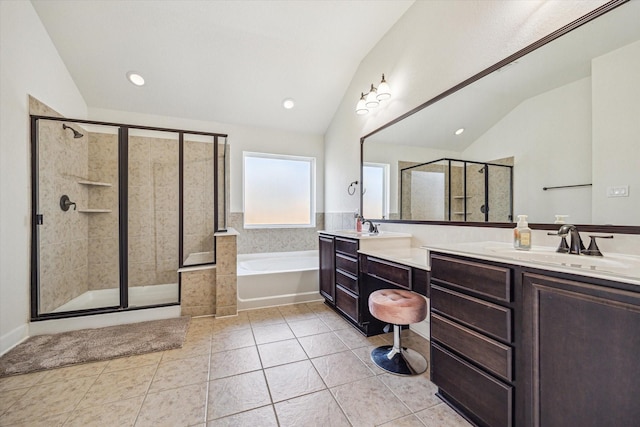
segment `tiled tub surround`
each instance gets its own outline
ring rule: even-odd
[[[215,286],[215,296],[216,306],[215,315],[219,317],[228,316],[232,316],[237,314],[237,241],[238,233],[234,228],[230,228],[225,232],[219,232],[215,234],[217,251]]]
[[[229,214],[228,224],[239,232],[237,243],[239,254],[263,253],[268,252],[279,252],[317,250],[317,231],[324,229],[325,222],[323,213],[316,213],[316,228],[274,228],[244,229],[244,221],[242,212],[233,212]]]
[[[17,376],[0,379],[0,425],[95,426],[103,425],[134,426],[168,425],[175,426],[374,426],[469,426],[464,420],[435,396],[436,388],[425,375],[414,377],[399,377],[386,373],[373,365],[369,357],[372,347],[392,342],[391,333],[366,339],[322,303],[309,303],[242,312],[237,317],[192,319],[184,347],[180,349]],[[429,342],[407,330],[402,340],[428,357]]]
[[[187,267],[179,270],[181,287],[181,314],[191,316],[216,315],[216,267],[212,265],[207,266],[195,267]]]

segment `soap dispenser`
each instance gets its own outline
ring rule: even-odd
[[[531,250],[531,230],[528,226],[527,215],[518,215],[518,220],[516,228],[514,230],[514,248],[520,250]]]

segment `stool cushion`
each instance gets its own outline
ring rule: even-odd
[[[369,297],[368,304],[371,314],[376,318],[387,323],[399,325],[406,325],[419,322],[425,319],[427,315],[427,307],[425,299],[417,293],[405,290],[391,289],[384,289],[373,292]]]

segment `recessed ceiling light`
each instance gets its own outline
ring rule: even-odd
[[[138,73],[133,71],[129,71],[126,75],[128,80],[133,84],[137,86],[142,86],[146,83],[145,82],[144,78],[139,74]]]
[[[286,98],[283,102],[282,104],[285,109],[290,109],[294,108],[295,104],[295,101],[291,98]]]
[[[457,135],[461,135],[465,130],[464,128],[460,128],[458,129],[454,132],[456,136]]]

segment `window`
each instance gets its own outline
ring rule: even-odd
[[[244,228],[291,227],[315,227],[315,158],[257,153],[244,152]]]
[[[389,165],[377,163],[365,163],[363,166],[363,212],[366,218],[387,219],[389,214]]]

